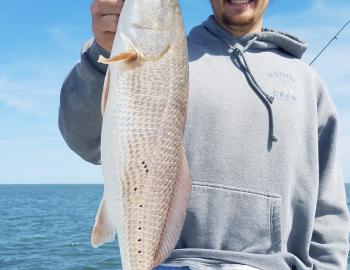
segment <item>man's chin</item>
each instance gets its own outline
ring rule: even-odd
[[[223,18],[222,19],[224,24],[229,27],[242,27],[251,25],[254,21],[254,18],[251,16],[246,16],[240,15],[242,16],[223,16]]]

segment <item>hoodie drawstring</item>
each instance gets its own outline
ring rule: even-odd
[[[209,32],[220,40],[224,42],[229,48],[228,53],[234,56],[252,88],[257,96],[262,100],[268,111],[269,119],[269,126],[268,147],[269,151],[272,147],[272,144],[278,141],[278,140],[274,132],[274,119],[273,114],[272,105],[274,101],[274,96],[267,94],[260,86],[253,75],[245,58],[244,54],[254,43],[260,36],[259,32],[249,41],[245,47],[239,45],[233,46],[225,41],[224,39],[214,33],[207,27],[204,28]]]
[[[237,60],[245,75],[254,91],[257,95],[257,96],[261,98],[268,111],[269,117],[269,148],[271,148],[272,144],[273,143],[279,141],[274,133],[274,120],[273,116],[272,105],[274,101],[274,96],[270,95],[263,91],[259,84],[258,84],[251,71],[244,56],[244,51],[245,49],[246,50],[248,46],[245,47],[244,50],[239,49],[240,48],[230,46],[229,53],[233,54]]]

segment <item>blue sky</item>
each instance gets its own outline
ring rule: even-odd
[[[73,66],[79,61],[79,52],[83,42],[92,36],[89,10],[91,1],[87,0],[70,1],[66,0],[55,1],[41,0],[19,0],[15,1],[2,1],[0,12],[0,50],[2,55],[0,64],[0,183],[103,183],[100,167],[88,164],[68,149],[60,135],[57,125],[60,87],[65,77]],[[303,60],[309,62],[325,44],[350,17],[350,1],[346,0],[273,0],[266,14],[264,24],[269,27],[288,31],[309,42],[309,48]],[[349,88],[350,78],[350,26],[316,63],[314,67],[326,82],[337,107],[341,122],[340,140],[341,144],[340,152],[345,181],[350,182],[350,94]],[[204,20],[211,12],[209,0],[181,0],[187,30]]]

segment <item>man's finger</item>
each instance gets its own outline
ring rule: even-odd
[[[91,13],[93,16],[104,15],[120,15],[121,10],[124,2],[123,0],[107,0],[109,1],[103,0],[95,0],[92,5],[91,8]]]
[[[99,45],[105,49],[110,52],[112,48],[115,36],[115,33],[109,32],[102,32],[95,35],[95,39]]]
[[[95,26],[93,27],[97,28],[95,30],[99,32],[116,32],[118,19],[119,17],[115,15],[108,15],[104,16],[96,18]]]

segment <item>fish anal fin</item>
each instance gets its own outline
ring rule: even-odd
[[[96,248],[101,245],[107,242],[111,242],[115,239],[116,231],[116,226],[113,221],[111,216],[110,216],[108,211],[108,207],[105,200],[103,199],[102,199],[96,216],[95,223],[92,233],[91,238],[91,242],[92,246]]]
[[[105,111],[108,99],[108,97],[110,86],[110,70],[108,67],[106,74],[103,89],[101,103],[101,111],[103,117]]]
[[[125,51],[113,56],[108,59],[102,56],[99,57],[98,61],[99,63],[108,64],[115,62],[121,61],[130,62],[136,61],[138,59],[138,55],[137,52],[133,51]]]
[[[162,237],[161,238],[160,245],[153,264],[153,268],[157,266],[165,260],[170,254],[175,247],[182,230],[184,224],[185,218],[187,211],[191,189],[191,181],[190,172],[187,161],[184,148],[182,144],[180,154],[180,161],[177,174],[177,180],[174,191],[172,201],[169,208],[167,218]]]

